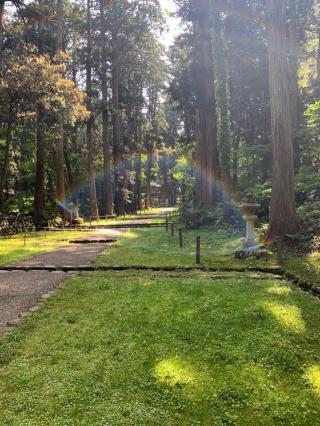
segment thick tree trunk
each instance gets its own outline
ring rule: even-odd
[[[216,197],[215,184],[218,178],[218,160],[217,137],[217,123],[215,102],[214,87],[213,52],[210,12],[210,0],[203,0],[201,4],[199,11],[200,16],[198,24],[199,38],[200,67],[198,104],[199,106],[199,134],[200,138],[199,153],[199,159],[200,177],[199,175],[200,202],[208,208],[213,208],[216,204]]]
[[[5,0],[0,0],[0,61],[1,59],[3,50],[4,34],[4,14],[5,4]]]
[[[290,70],[289,74],[290,96],[292,126],[293,130],[297,130],[299,127],[301,119],[301,106],[300,93],[298,83],[298,72],[299,66],[296,46],[299,44],[298,36],[297,19],[298,7],[297,0],[292,0],[292,3],[288,9],[289,13],[289,30],[290,52],[289,62]],[[294,146],[294,157],[295,171],[298,172],[300,165],[300,153],[299,138],[295,136],[293,140]]]
[[[290,97],[290,93],[288,79],[288,68],[286,26],[286,1],[268,0],[268,26],[269,60],[270,92],[272,144],[273,157],[272,194],[270,212],[270,216],[269,239],[274,241],[296,231],[297,227],[297,221],[295,207],[294,174],[294,163],[292,133]]]
[[[318,42],[317,61],[317,78],[315,96],[316,94],[316,99],[319,99],[320,97],[320,24],[318,24]]]
[[[153,207],[152,206],[152,198],[151,189],[152,169],[152,156],[153,154],[151,145],[148,145],[147,150],[147,161],[146,180],[146,196],[145,209],[148,210]]]
[[[64,204],[66,195],[65,192],[65,185],[64,162],[64,121],[63,116],[60,112],[58,119],[58,128],[59,128],[57,141],[56,144],[56,198],[60,206]],[[57,32],[57,48],[59,51],[63,51],[63,29],[64,11],[64,7],[63,0],[58,0],[57,5],[57,17],[58,21]],[[61,213],[64,214],[65,212],[61,207]]]
[[[111,161],[111,151],[109,133],[109,125],[108,102],[107,70],[106,62],[107,60],[107,43],[108,43],[105,26],[106,24],[104,17],[104,0],[100,0],[101,43],[101,78],[102,100],[102,136],[104,160],[104,199],[106,215],[113,215],[113,191],[112,184]]]
[[[219,10],[214,12],[214,60],[214,73],[216,78],[215,85],[215,93],[217,112],[217,121],[218,125],[217,136],[217,142],[219,150],[219,155],[221,172],[221,176],[223,192],[223,202],[224,220],[229,222],[231,219],[230,193],[233,192],[231,181],[231,142],[232,138],[231,133],[231,124],[228,97],[227,67],[225,60],[225,49],[222,35],[221,16],[220,17],[221,11]]]
[[[87,0],[87,47],[86,70],[86,81],[87,103],[87,110],[91,113],[90,117],[87,122],[87,127],[86,131],[87,137],[88,159],[88,171],[90,190],[90,208],[91,216],[95,218],[99,216],[97,201],[96,190],[96,177],[95,172],[94,151],[93,130],[93,126],[94,120],[92,108],[92,63],[91,65],[92,57],[92,39],[91,16],[91,1]]]
[[[40,224],[44,217],[45,213],[44,205],[45,175],[45,113],[44,109],[40,104],[37,108],[36,137],[36,173],[35,182],[34,205],[34,216],[36,224]]]
[[[6,186],[8,171],[10,151],[10,148],[12,140],[12,134],[14,117],[14,113],[13,102],[10,102],[6,132],[5,145],[3,163],[1,168],[0,179],[0,212],[3,212],[5,203],[4,190]]]
[[[115,212],[118,216],[124,214],[123,190],[122,179],[122,164],[121,141],[120,109],[119,102],[119,60],[117,50],[117,39],[115,35],[113,35],[113,44],[112,67],[112,96],[113,112],[112,116],[113,128],[113,145],[114,167],[114,173],[115,195],[114,204]]]
[[[71,194],[72,203],[77,204],[76,194],[75,193],[76,185],[71,163],[68,152],[67,150],[65,153],[65,160],[67,175],[67,190],[69,194],[70,196]],[[65,146],[67,145],[65,142]]]

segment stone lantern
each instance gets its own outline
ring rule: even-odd
[[[255,224],[258,218],[257,214],[260,204],[255,203],[249,195],[240,206],[243,212],[243,218],[246,223],[246,235],[242,246],[237,249],[236,254],[236,258],[243,258],[251,256],[255,256],[260,257],[264,256],[266,252],[265,248],[257,243],[255,231]]]

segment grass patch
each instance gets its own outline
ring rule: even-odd
[[[5,265],[15,261],[22,260],[33,255],[49,251],[68,245],[68,241],[74,238],[81,237],[83,236],[83,232],[68,232],[35,232],[26,234],[26,245],[25,242],[24,235],[18,235],[10,237],[0,237],[0,265]]]
[[[253,425],[316,425],[320,416],[319,383],[320,317],[319,300],[297,290],[284,281],[254,279],[251,275],[235,274],[227,280],[211,279],[213,275],[198,272],[186,274],[129,272],[84,274],[75,278],[49,301],[47,306],[25,321],[20,328],[0,341],[0,424],[7,425],[98,425],[102,424],[127,425]]]
[[[284,269],[285,269],[293,274],[303,282],[308,282],[317,286],[320,287],[320,252],[315,252],[308,255],[299,256],[293,253],[287,252],[284,257],[284,261],[283,265]]]
[[[173,238],[171,235],[171,230],[167,233],[164,227],[162,228],[142,229],[137,229],[128,233],[99,256],[95,262],[96,265],[113,265],[132,266],[136,265],[157,266],[195,266],[196,262],[195,256],[196,238],[199,234],[201,238],[201,264],[205,266],[228,267],[261,266],[261,267],[272,266],[276,266],[274,259],[268,261],[255,259],[239,260],[235,259],[234,255],[235,249],[241,245],[241,236],[237,231],[214,230],[207,228],[202,228],[198,230],[183,230],[183,248],[179,248],[179,238],[177,229]]]
[[[136,220],[152,220],[153,223],[165,223],[165,215],[163,214],[164,208],[160,207],[161,208],[152,208],[148,210],[134,214],[119,216],[113,218],[107,219],[92,220],[92,226],[99,225],[111,225],[118,224],[125,221]],[[145,216],[155,216],[150,218],[144,219]],[[87,221],[84,225],[88,225],[91,223]],[[163,217],[156,217],[160,215]]]

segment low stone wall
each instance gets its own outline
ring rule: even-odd
[[[27,232],[31,232],[35,230],[35,227],[32,216],[15,215],[10,216],[0,216],[0,236],[12,235]]]

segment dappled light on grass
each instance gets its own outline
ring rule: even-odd
[[[138,238],[138,234],[137,233],[132,231],[127,231],[129,232],[125,232],[122,236],[123,237],[127,240],[129,239],[129,240],[133,239]]]
[[[194,384],[197,380],[197,374],[191,366],[186,361],[176,357],[166,360],[162,361],[157,364],[155,368],[155,375],[158,381],[165,384],[172,386],[181,385]]]
[[[275,295],[284,296],[288,296],[291,292],[292,294],[292,290],[290,287],[282,286],[272,286],[274,287],[269,287],[267,290],[268,293]]]
[[[304,377],[312,388],[315,393],[320,397],[320,365],[313,365],[306,370]]]
[[[319,398],[310,388],[316,389],[313,369],[309,380],[303,377],[302,366],[313,366],[319,349],[318,325],[320,318],[318,301],[300,292],[292,291],[290,301],[304,312],[308,321],[306,334],[289,334],[286,327],[278,327],[268,314],[261,309],[261,301],[269,301],[268,288],[279,285],[279,281],[253,279],[250,274],[227,276],[222,281],[210,274],[197,271],[189,273],[125,271],[86,273],[76,276],[38,312],[25,320],[12,337],[6,337],[0,345],[0,424],[74,424],[74,417],[83,425],[107,424],[124,425],[132,424],[195,425],[234,425],[257,426],[257,418],[261,425],[314,425],[319,415]]]
[[[99,257],[95,263],[98,265],[113,265],[134,266],[138,265],[151,266],[196,266],[196,260],[195,250],[196,246],[196,238],[199,234],[201,238],[201,264],[205,266],[214,266],[239,267],[248,266],[252,267],[257,265],[266,266],[272,266],[271,262],[266,265],[266,261],[253,259],[239,261],[234,255],[235,250],[240,244],[240,234],[231,230],[219,230],[210,228],[196,229],[182,229],[183,243],[183,247],[180,248],[179,243],[178,224],[173,237],[170,230],[166,233],[166,228],[162,227],[149,229],[136,229],[134,233],[124,234],[124,238],[106,249]]]
[[[21,234],[10,237],[0,237],[0,265],[4,265],[15,261],[22,260],[30,256],[63,247],[68,245],[70,240],[81,237],[84,237],[84,233],[79,231],[74,231],[62,232],[55,231],[53,232],[34,232],[25,234]]]
[[[270,313],[271,313],[278,322],[287,329],[297,333],[301,333],[305,332],[305,324],[303,319],[301,313],[300,309],[296,306],[288,305],[281,304],[273,301],[270,301],[263,303],[264,310],[265,309]]]

